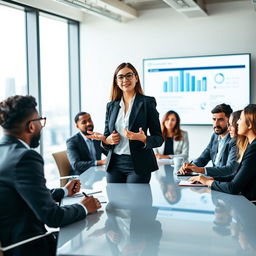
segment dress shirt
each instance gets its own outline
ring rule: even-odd
[[[218,151],[216,155],[215,161],[214,162],[215,166],[219,167],[217,166],[219,166],[219,162],[221,157],[223,153],[223,149],[227,138],[229,133],[227,133],[222,139],[220,135],[218,138]]]
[[[18,139],[26,148],[30,150],[31,148],[30,147],[27,143],[20,139]]]
[[[129,119],[131,111],[134,101],[136,94],[135,94],[131,100],[127,111],[125,114],[125,105],[123,99],[123,97],[120,102],[120,107],[119,111],[115,124],[115,131],[119,133],[121,138],[119,144],[116,145],[114,149],[114,153],[119,155],[124,154],[128,155],[132,154],[130,152],[129,140],[124,136],[124,132],[123,129],[128,129],[129,125]]]
[[[80,135],[81,133],[82,137],[86,143],[91,155],[92,159],[93,161],[94,159],[94,166],[97,166],[96,152],[95,147],[93,141],[94,140],[88,139],[80,130]]]
[[[218,151],[216,155],[216,157],[214,163],[215,166],[218,167],[220,158],[221,158],[222,153],[223,155],[223,150],[225,143],[225,142],[227,138],[229,133],[227,133],[222,139],[219,135],[218,140]],[[207,171],[207,167],[205,167],[204,170],[204,174],[207,175],[208,175]]]

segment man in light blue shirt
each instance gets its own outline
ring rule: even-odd
[[[224,103],[214,107],[212,111],[211,110],[212,116],[214,133],[211,138],[210,142],[206,148],[197,159],[193,160],[193,162],[189,164],[184,164],[179,171],[182,173],[186,172],[186,170],[205,174],[211,176],[219,176],[231,174],[234,170],[232,168],[220,169],[214,167],[234,166],[236,165],[237,155],[236,156],[237,149],[235,140],[231,138],[228,129],[228,124],[229,118],[232,112],[231,106]],[[205,167],[212,160],[213,169],[212,167]]]

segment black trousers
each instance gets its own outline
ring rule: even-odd
[[[113,153],[110,162],[107,175],[107,182],[110,183],[150,183],[151,173],[140,175],[136,174],[134,170],[134,167],[132,159],[130,155],[118,155]]]

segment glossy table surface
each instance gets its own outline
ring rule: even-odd
[[[107,184],[106,181],[104,168],[94,167],[89,169],[80,176],[82,187],[88,193],[101,190],[103,192],[93,195],[103,201],[108,201],[102,205],[102,209],[96,213],[88,215],[85,219],[60,229],[58,242],[57,255],[100,255],[104,256],[113,255],[151,256],[159,255],[196,256],[205,255],[209,256],[236,255],[256,255],[256,206],[242,196],[230,195],[205,188],[178,187],[179,179],[176,175],[172,165],[160,161],[158,171],[152,173],[150,184]],[[77,196],[73,198],[65,198],[62,203],[69,204],[81,201],[81,197]]]

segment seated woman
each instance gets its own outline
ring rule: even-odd
[[[238,135],[244,136],[244,140],[238,144],[238,148],[240,155],[241,160],[237,169],[234,173],[230,175],[217,177],[213,178],[208,178],[204,176],[198,176],[190,178],[189,181],[193,183],[199,182],[208,186],[212,189],[215,190],[231,194],[241,194],[250,200],[256,200],[256,104],[249,104],[242,112],[239,120],[238,121]]]
[[[178,171],[182,174],[189,172],[203,173],[204,174],[213,177],[227,175],[231,174],[235,171],[239,164],[238,165],[238,162],[233,163],[233,161],[231,166],[231,164],[221,167],[199,167],[195,165],[192,163],[185,163],[182,168]],[[243,141],[244,136],[238,136],[238,130],[237,121],[239,120],[241,112],[243,111],[239,110],[232,113],[229,118],[229,124],[228,128],[230,135],[232,139],[229,144],[230,144],[230,147],[233,147],[233,145],[238,144]],[[239,154],[241,154],[241,152],[237,152],[237,159],[239,159]],[[229,158],[226,163],[230,163]]]
[[[180,129],[180,119],[179,114],[172,110],[169,110],[164,116],[162,120],[161,126],[163,138],[164,138],[164,142],[161,147],[155,148],[154,151],[157,159],[171,159],[175,157],[182,157],[183,161],[187,161],[189,152],[189,145],[188,136],[187,132]]]

